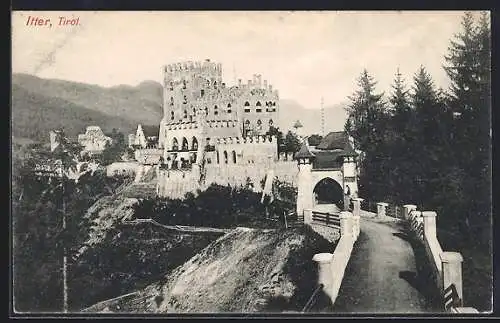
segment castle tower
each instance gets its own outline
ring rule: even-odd
[[[303,213],[304,209],[313,209],[313,202],[312,171],[312,166],[313,160],[315,156],[310,150],[308,143],[306,138],[301,148],[297,153],[294,158],[297,160],[299,169],[298,178],[297,213],[300,217]]]

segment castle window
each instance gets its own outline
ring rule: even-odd
[[[260,107],[261,105],[260,101],[259,100],[256,104],[256,106]]]
[[[173,138],[172,145],[172,149],[173,151],[177,151],[178,149],[178,142],[176,138]]]
[[[259,128],[262,124],[262,122],[259,118],[259,120],[257,120],[257,126],[259,126]]]
[[[186,80],[183,80],[183,89],[186,89]]]
[[[194,106],[192,110],[194,116],[196,113],[196,108],[195,109]]]
[[[228,155],[227,151],[224,151],[224,161],[226,165],[228,162]]]
[[[219,153],[219,151],[216,152],[216,156],[217,164],[221,163],[220,162]]]
[[[173,91],[173,83],[171,80],[170,85],[170,90]]]
[[[208,107],[205,107],[205,115],[208,116],[209,112]]]
[[[197,137],[193,137],[192,142],[192,150],[198,150],[198,142],[196,138]]]
[[[236,164],[236,153],[233,149],[232,154],[232,159],[234,164]]]
[[[276,103],[274,102],[273,101],[272,106],[276,106]]]
[[[189,150],[188,142],[186,138],[184,137],[182,140],[182,150],[185,151]]]
[[[269,121],[269,125],[272,126],[273,126],[273,121],[271,118]]]
[[[200,92],[202,98],[204,95],[204,89],[201,89]]]
[[[250,121],[248,120],[245,121],[245,126],[248,127],[250,126]]]
[[[214,107],[214,115],[218,115],[218,107],[216,104]]]
[[[187,97],[185,94],[183,98],[184,99],[183,104],[187,104]]]
[[[232,112],[231,107],[232,107],[230,103],[227,105],[227,113],[231,113]]]
[[[174,113],[175,112],[171,111],[171,120],[174,120]]]
[[[170,97],[170,105],[173,106],[174,104],[174,98],[172,97]]]
[[[250,111],[250,109],[249,108],[245,108],[244,111],[244,112],[249,113]]]
[[[262,112],[262,109],[258,108],[257,110],[256,108],[256,112]]]
[[[245,106],[250,106],[249,102],[247,100],[244,105]]]

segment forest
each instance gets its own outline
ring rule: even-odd
[[[489,16],[486,12],[476,16],[468,12],[462,18],[460,31],[450,41],[443,67],[451,82],[449,89],[437,88],[430,73],[422,66],[416,71],[410,84],[397,68],[391,90],[387,92],[378,92],[376,78],[364,69],[357,80],[357,88],[349,98],[348,115],[345,130],[354,138],[355,148],[361,151],[359,170],[359,197],[375,202],[385,201],[395,205],[414,204],[421,210],[433,210],[437,212],[438,236],[445,250],[457,250],[464,254],[464,280],[468,274],[478,275],[470,284],[478,288],[478,293],[466,295],[470,301],[477,302],[478,306],[488,308],[491,301],[492,212],[491,167],[491,59],[490,48],[491,36]],[[477,267],[477,272],[470,268],[471,264]]]

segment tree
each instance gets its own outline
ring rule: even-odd
[[[491,32],[488,13],[482,13],[477,24],[472,13],[466,13],[462,20],[462,29],[450,42],[447,55],[445,57],[446,63],[444,67],[451,81],[449,105],[455,116],[453,123],[454,153],[459,167],[465,174],[466,181],[462,185],[469,202],[466,208],[466,219],[475,221],[486,228],[490,226],[491,207],[491,138],[490,129],[491,101]]]
[[[300,149],[301,145],[301,143],[299,139],[296,134],[289,130],[285,137],[284,142],[284,148],[286,152],[296,152]]]
[[[314,146],[316,146],[320,144],[323,138],[322,136],[317,134],[314,134],[308,137],[308,141],[309,145]]]
[[[358,90],[355,91],[353,95],[349,97],[350,103],[347,108],[349,122],[346,131],[353,137],[357,149],[364,151],[370,150],[370,145],[374,143],[376,140],[377,133],[375,133],[377,119],[384,108],[382,99],[383,93],[379,94],[375,94],[375,86],[377,83],[372,76],[368,74],[366,68],[361,74],[357,81],[358,85]]]

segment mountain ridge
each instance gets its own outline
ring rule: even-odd
[[[150,125],[158,125],[163,116],[162,105],[162,84],[152,80],[145,80],[134,86],[123,84],[107,87],[94,84],[56,79],[48,79],[24,73],[12,73],[12,136],[38,141],[48,141],[48,132],[57,127],[65,127],[68,135],[74,137],[89,125],[99,125],[106,133],[116,127],[126,135],[133,132],[137,124]],[[292,128],[295,121],[299,119],[303,126],[302,133],[307,134],[321,134],[321,109],[307,109],[292,99],[281,99],[278,126],[285,133]],[[325,107],[325,118],[326,132],[342,130],[345,119],[345,112],[342,104]]]

